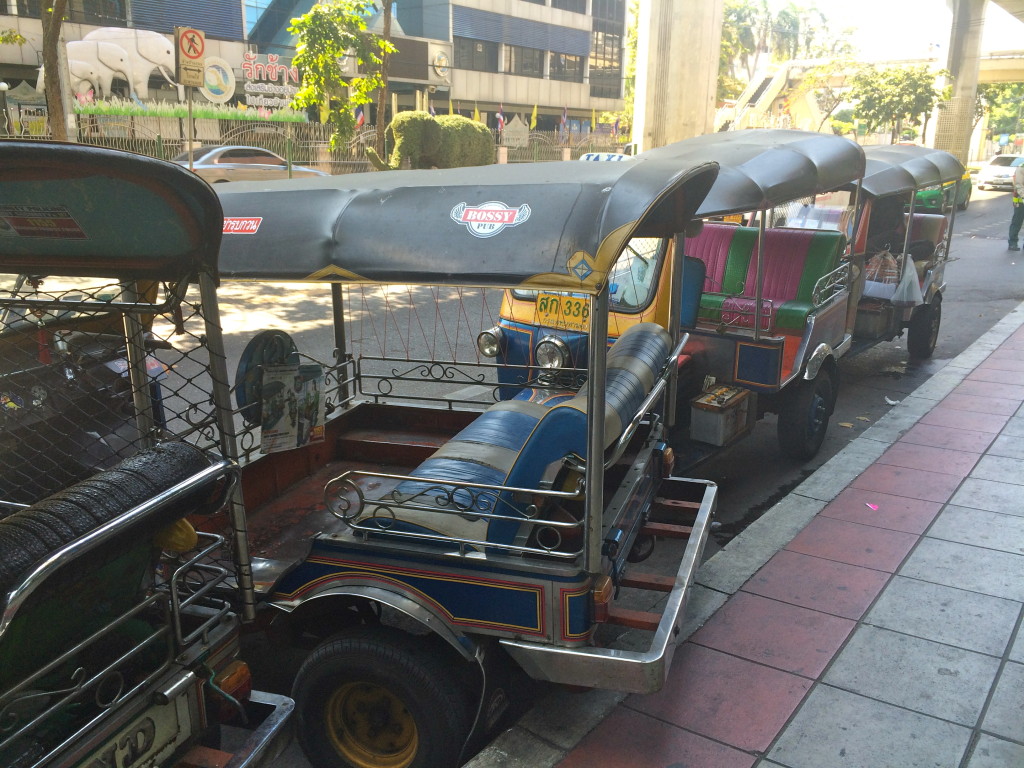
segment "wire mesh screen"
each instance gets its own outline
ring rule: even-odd
[[[437,402],[450,405],[458,403],[490,403],[497,399],[497,378],[492,359],[481,356],[476,344],[479,333],[497,323],[502,300],[502,290],[476,288],[411,285],[359,285],[344,288],[344,303],[350,350],[357,366],[360,395],[377,399],[393,397]]]
[[[206,449],[218,446],[213,410],[209,352],[204,344],[205,325],[198,308],[198,296],[188,296],[180,303],[170,300],[183,286],[153,283],[128,285],[110,281],[12,276],[0,277],[4,289],[0,301],[0,502],[0,512],[34,502],[115,463],[162,439],[181,438]]]

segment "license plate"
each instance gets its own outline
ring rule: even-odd
[[[181,695],[168,704],[151,707],[78,765],[78,768],[137,768],[158,764],[172,755],[191,735],[191,727],[187,695]]]
[[[537,316],[539,325],[555,328],[587,332],[589,326],[590,308],[590,300],[586,297],[580,297],[540,292],[537,298]]]

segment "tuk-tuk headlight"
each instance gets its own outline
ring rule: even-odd
[[[483,356],[491,358],[495,357],[499,354],[503,337],[503,331],[500,326],[495,326],[480,333],[477,338],[477,346],[479,351]]]
[[[569,349],[563,340],[553,336],[547,336],[538,343],[535,349],[535,360],[538,367],[549,369],[557,369],[566,367],[569,361]]]

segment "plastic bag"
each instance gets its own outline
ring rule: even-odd
[[[923,303],[923,297],[914,261],[908,257],[904,259],[904,267],[902,277],[893,294],[892,299],[893,304],[901,306],[916,306]]]
[[[891,300],[900,281],[900,272],[899,265],[894,256],[887,251],[882,251],[868,260],[865,266],[865,285],[863,296],[878,299]]]

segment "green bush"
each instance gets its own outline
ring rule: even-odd
[[[494,163],[494,142],[491,132],[482,124],[458,115],[445,115],[434,117],[423,111],[400,112],[386,129],[386,139],[394,148],[386,164],[373,151],[369,150],[371,161],[379,169],[400,169],[406,160],[412,168],[447,168],[484,165]]]

